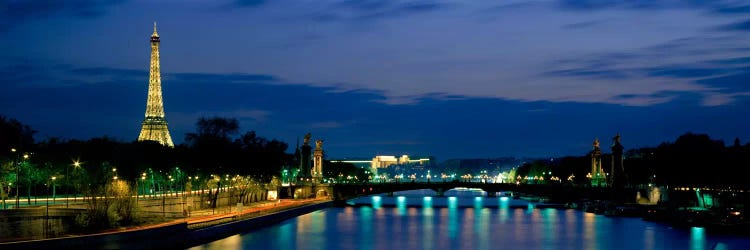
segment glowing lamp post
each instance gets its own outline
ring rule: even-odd
[[[56,187],[55,183],[56,179],[56,176],[52,176],[51,179],[53,188],[53,192],[52,194],[53,198],[53,202],[55,201],[56,195]]]

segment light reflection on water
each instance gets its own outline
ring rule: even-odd
[[[643,221],[636,218],[614,218],[572,210],[556,209],[541,209],[530,206],[516,208],[508,207],[509,203],[517,204],[517,200],[489,197],[479,199],[464,196],[444,197],[432,197],[421,195],[416,197],[406,196],[370,198],[373,202],[382,202],[377,206],[330,208],[303,215],[277,224],[240,235],[236,235],[194,248],[199,249],[366,249],[537,249],[746,249],[750,244],[750,239],[709,234],[702,228],[674,229],[661,224]],[[392,203],[389,207],[382,204],[390,199]]]

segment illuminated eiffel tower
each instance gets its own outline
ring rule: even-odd
[[[148,95],[144,121],[142,123],[142,127],[137,141],[156,141],[163,145],[171,147],[174,147],[166,122],[162,96],[161,80],[160,73],[160,57],[159,50],[160,38],[156,29],[156,23],[154,23],[154,30],[150,39],[151,47],[150,69]]]

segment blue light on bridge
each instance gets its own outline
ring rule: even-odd
[[[478,210],[482,208],[483,207],[482,198],[483,197],[475,197],[474,202],[474,206],[476,210]]]
[[[397,211],[398,215],[405,215],[407,214],[406,209],[407,201],[406,203],[406,198],[403,196],[398,196],[396,200],[397,200],[396,203]]]
[[[425,198],[424,196],[423,203],[423,207],[426,208],[432,207],[432,197],[428,196],[426,196]]]
[[[454,211],[457,207],[457,198],[452,196],[450,197],[448,197],[448,206],[449,210]]]
[[[502,209],[508,209],[509,207],[509,198],[507,197],[499,197],[499,208]]]
[[[378,209],[381,208],[382,205],[381,198],[380,196],[373,196],[372,199],[372,205],[374,209]]]

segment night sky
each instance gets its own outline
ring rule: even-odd
[[[626,148],[655,146],[687,132],[705,133],[729,143],[737,136],[745,143],[750,139],[750,5],[738,1],[641,1],[601,0],[518,1],[272,0],[230,1],[166,1],[6,0],[0,4],[0,114],[20,120],[39,131],[36,138],[86,139],[107,135],[123,141],[136,140],[145,111],[152,26],[156,20],[161,38],[161,60],[166,118],[176,145],[182,142],[199,117],[221,116],[239,118],[242,131],[254,130],[260,135],[294,144],[309,131],[315,139],[323,139],[328,158],[371,157],[377,154],[433,155],[439,159],[514,156],[542,157],[586,154],[597,136],[609,153],[610,140],[618,131]]]

